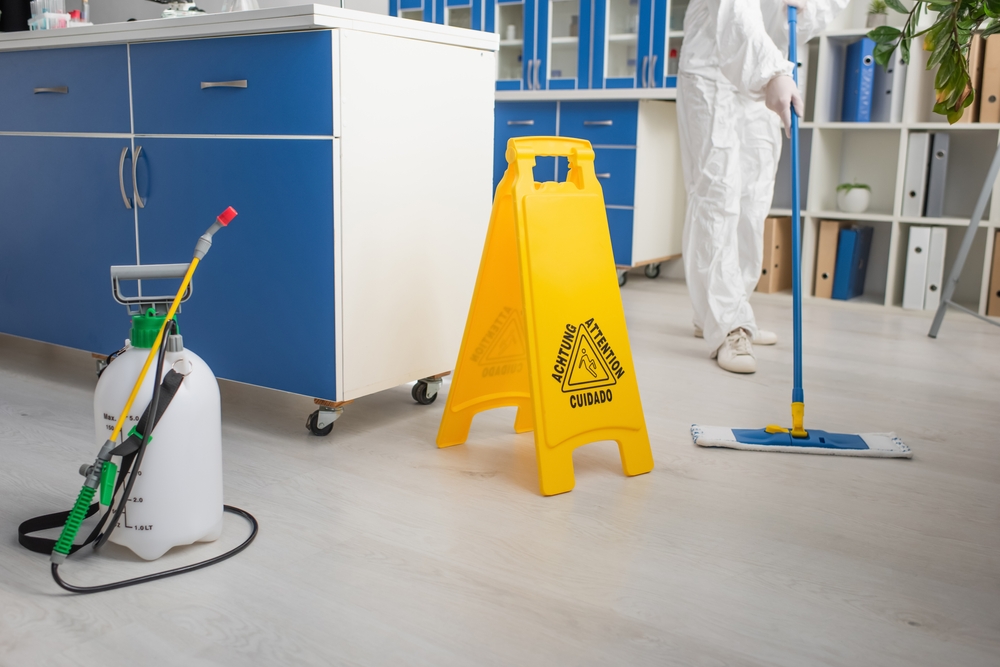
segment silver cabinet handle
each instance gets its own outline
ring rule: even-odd
[[[50,93],[63,94],[68,94],[68,86],[61,86],[59,87],[38,87],[34,88],[34,94]]]
[[[658,55],[654,54],[651,59],[650,64],[648,80],[649,80],[649,87],[657,87],[655,77],[655,72],[656,64],[658,59]]]
[[[137,146],[134,154],[132,166],[132,174],[133,192],[136,205],[141,209],[144,208],[144,203],[138,192],[137,177],[137,166],[142,149],[142,146]]]
[[[132,209],[132,204],[127,196],[124,184],[123,176],[124,164],[129,149],[128,145],[122,149],[119,165],[119,179],[121,195],[125,206],[128,209]]]
[[[643,88],[648,87],[647,68],[649,57],[648,55],[643,57],[642,65],[641,82],[641,87]]]
[[[613,120],[601,120],[599,121],[584,121],[583,124],[585,126],[613,126]]]
[[[536,59],[535,71],[534,78],[534,90],[541,90],[539,72],[542,60]]]
[[[595,174],[597,178],[602,179],[610,179],[611,177],[611,173],[609,172],[605,172],[603,173],[597,173]]]
[[[242,88],[244,89],[248,87],[248,80],[233,80],[231,81],[209,82],[202,81],[200,85],[200,89],[217,88]]]
[[[533,126],[535,122],[534,120],[510,120],[506,122],[508,126]]]

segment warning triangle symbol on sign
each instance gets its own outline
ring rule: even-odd
[[[493,364],[522,359],[525,355],[525,347],[523,339],[523,328],[519,312],[515,312],[507,321],[500,332],[496,337],[484,357],[481,363],[486,364]]]
[[[616,385],[617,379],[611,371],[586,328],[582,323],[578,328],[571,356],[570,366],[563,379],[562,391],[567,392]]]

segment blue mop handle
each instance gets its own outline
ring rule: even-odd
[[[800,186],[799,145],[799,119],[793,106],[791,110],[791,135],[790,142],[792,189],[791,205],[792,209],[792,261],[793,283],[793,388],[792,396],[793,412],[793,432],[797,425],[801,430],[801,405],[804,401],[802,374],[802,326],[801,255]],[[793,65],[793,78],[797,86],[797,8],[788,6],[789,44],[788,56]],[[800,404],[798,416],[795,404]]]

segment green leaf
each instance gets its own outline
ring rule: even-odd
[[[901,34],[900,29],[890,26],[879,26],[868,33],[868,37],[873,40],[880,43],[883,42],[896,40]]]
[[[927,65],[927,69],[931,69],[941,63],[944,59],[952,54],[952,50],[946,40],[941,43],[937,44],[928,61]]]
[[[900,45],[901,55],[904,63],[908,65],[910,61],[910,39],[902,39]]]
[[[892,58],[894,52],[896,48],[896,44],[892,43],[881,43],[876,45],[873,55],[877,63],[883,67],[887,67]]]
[[[958,122],[962,117],[964,115],[964,111],[951,111],[947,113],[947,114],[949,124],[954,124]]]
[[[921,0],[919,1],[925,4],[939,6],[950,6],[954,4],[956,0]],[[940,11],[939,9],[934,11]]]
[[[941,63],[935,76],[935,89],[939,92],[948,88],[948,83],[953,73],[954,67],[953,62],[949,59]]]
[[[885,0],[887,6],[897,12],[903,14],[908,14],[909,10],[902,4],[901,0]]]

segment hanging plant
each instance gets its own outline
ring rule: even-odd
[[[931,53],[926,69],[938,68],[934,83],[936,92],[934,112],[948,117],[949,123],[955,123],[961,118],[966,107],[972,104],[975,96],[968,71],[968,56],[973,33],[980,32],[984,38],[1000,31],[1000,0],[916,0],[911,9],[907,9],[900,0],[885,0],[888,7],[899,13],[908,15],[903,27],[879,26],[867,34],[876,44],[874,54],[876,62],[885,67],[898,46],[904,62],[909,63],[911,41],[921,36],[923,49]],[[938,12],[933,24],[922,30],[916,28],[923,12]]]

